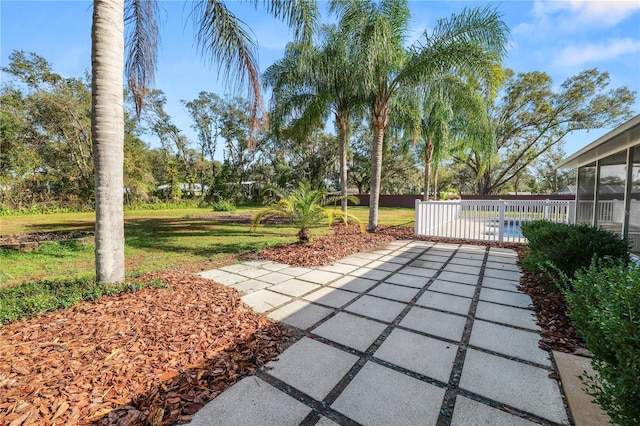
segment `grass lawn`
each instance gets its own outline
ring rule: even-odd
[[[214,264],[231,263],[238,254],[257,251],[266,246],[289,243],[296,240],[296,230],[286,226],[261,226],[254,233],[249,232],[249,225],[217,221],[211,215],[225,215],[229,213],[214,213],[209,209],[190,208],[171,210],[142,210],[125,212],[125,250],[127,274],[132,275],[175,267],[197,268],[200,264],[204,267]],[[26,253],[16,252],[12,250],[0,250],[0,288],[31,280],[86,277],[94,274],[94,245],[63,242],[43,244],[37,251]],[[42,232],[58,230],[77,230],[92,231],[94,227],[94,213],[62,213],[43,215],[30,215],[1,218],[0,236],[22,232]],[[379,224],[413,226],[414,212],[413,208],[381,208],[379,212]],[[368,219],[368,207],[351,207],[350,212],[366,223]],[[235,213],[254,213],[258,208],[242,207]],[[314,229],[314,235],[321,235],[330,231],[324,226]]]

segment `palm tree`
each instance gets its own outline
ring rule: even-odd
[[[126,64],[126,70],[138,113],[141,109],[147,86],[152,82],[157,48],[157,2],[150,0],[128,0],[125,14],[125,0],[94,0],[92,32],[92,125],[94,154],[96,213],[96,277],[99,282],[114,283],[124,281],[123,168],[124,123],[123,112],[124,24],[126,20],[129,29],[127,46],[129,54]],[[204,58],[220,63],[219,69],[227,79],[232,77],[237,84],[247,86],[253,109],[252,129],[256,129],[263,111],[263,105],[255,53],[256,47],[243,23],[229,11],[224,2],[219,0],[202,0],[195,2],[191,15],[197,27],[196,42]],[[306,42],[303,46],[310,44],[318,14],[316,2],[305,0],[285,1],[271,0],[263,3],[269,13],[284,20],[293,28],[295,37]],[[259,1],[252,0],[256,7]]]
[[[341,30],[355,35],[351,45],[353,57],[367,69],[361,83],[369,98],[374,132],[372,147],[370,206],[368,229],[374,233],[377,228],[383,141],[389,122],[389,114],[399,91],[415,88],[441,74],[450,72],[470,76],[488,86],[491,92],[496,91],[503,74],[501,64],[507,39],[508,29],[498,13],[489,8],[466,10],[448,19],[439,20],[432,32],[425,31],[421,40],[408,49],[404,47],[410,16],[407,0],[331,0],[331,10],[337,13]],[[413,132],[419,133],[419,129],[414,127]]]
[[[309,241],[311,228],[325,222],[332,225],[335,219],[341,219],[346,223],[348,218],[359,224],[362,232],[364,232],[364,227],[361,221],[355,216],[339,211],[328,209],[322,206],[331,204],[343,198],[342,196],[334,197],[327,197],[327,191],[323,189],[319,190],[312,190],[309,182],[301,181],[297,189],[287,194],[275,188],[267,188],[276,194],[281,199],[278,203],[266,207],[255,214],[251,224],[251,231],[253,231],[260,225],[261,221],[274,217],[280,217],[290,221],[292,225],[298,229],[298,236],[299,242],[304,243]],[[351,201],[358,202],[357,197],[345,197]]]
[[[475,84],[453,75],[448,74],[431,81],[424,87],[420,135],[425,163],[424,192],[424,200],[428,200],[430,189],[430,180],[432,169],[432,162],[436,164],[449,154],[470,148],[483,152],[490,152],[494,150],[494,143],[488,119],[488,102]]]
[[[359,87],[352,83],[357,80],[358,67],[348,55],[349,38],[344,34],[339,32],[335,26],[324,26],[321,31],[322,45],[312,51],[305,59],[301,61],[301,50],[298,45],[289,44],[284,57],[268,68],[264,75],[265,83],[273,87],[272,109],[271,118],[277,128],[285,118],[295,116],[290,131],[298,134],[307,135],[318,127],[333,113],[340,143],[340,166],[341,206],[343,212],[347,214],[347,164],[350,123],[353,116],[362,109],[365,100],[358,91]]]

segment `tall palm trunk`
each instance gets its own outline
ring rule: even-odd
[[[341,206],[342,210],[346,215],[348,208],[348,201],[346,198],[348,194],[347,158],[348,136],[348,128],[349,120],[342,115],[336,114],[336,121],[339,132],[340,146],[340,169],[341,201]]]
[[[124,0],[94,0],[92,35],[92,132],[95,178],[95,202],[96,206],[95,245],[96,278],[98,282],[115,283],[124,281],[124,241],[123,196],[124,123],[123,100],[124,40]]]
[[[434,146],[431,140],[427,140],[425,148],[425,165],[424,188],[424,193],[423,200],[428,202],[429,198],[430,186],[431,166],[434,148]]]
[[[389,108],[388,104],[384,99],[376,98],[374,102],[373,111],[373,125],[374,129],[371,164],[370,191],[369,216],[368,232],[376,232],[378,221],[379,198],[381,183],[382,157],[384,134],[388,124],[388,120]]]

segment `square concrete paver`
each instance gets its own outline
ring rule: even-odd
[[[476,318],[483,319],[528,329],[535,331],[539,330],[539,328],[536,324],[536,319],[533,311],[525,309],[507,306],[481,301],[477,304]]]
[[[227,272],[219,269],[214,269],[212,270],[204,271],[197,274],[198,275],[206,279],[208,279],[215,280],[217,277],[229,275],[231,274]]]
[[[384,271],[394,272],[401,268],[404,265],[390,262],[374,261],[367,265],[368,268]]]
[[[445,383],[449,381],[458,345],[435,339],[395,328],[375,353],[375,357],[420,374],[427,376]]]
[[[271,271],[278,271],[285,268],[289,268],[291,266],[290,265],[274,262],[270,262],[263,264],[261,267],[264,269]]]
[[[249,280],[230,285],[234,288],[241,292],[247,293],[251,293],[271,286],[271,284],[260,281],[253,279],[249,279]]]
[[[368,361],[334,403],[330,406],[350,418],[363,425],[383,425],[387,426],[396,425],[400,426],[426,424],[435,424],[437,420],[444,395],[445,390]]]
[[[284,294],[293,296],[298,297],[304,294],[317,289],[320,287],[319,285],[296,279],[290,279],[279,284],[274,285],[269,288],[269,290]]]
[[[321,417],[321,419],[314,425],[319,426],[339,426],[339,425],[326,417]]]
[[[409,302],[417,293],[419,289],[410,287],[406,287],[392,284],[382,283],[368,293],[370,295],[376,296],[383,297],[404,302]]]
[[[222,425],[254,425],[277,426],[288,424],[299,424],[312,411],[309,407],[254,376],[250,376],[243,379],[220,394],[195,414],[190,425],[195,426],[207,426],[215,424]]]
[[[444,261],[439,262],[441,261],[425,260],[417,259],[410,263],[409,265],[413,267],[430,269],[433,270],[437,270],[441,268],[445,263]]]
[[[460,388],[473,392],[477,394],[512,406],[551,421],[561,424],[568,424],[568,418],[558,386],[555,380],[548,377],[549,370],[532,366],[519,362],[469,349],[466,356],[460,383]]]
[[[379,261],[386,262],[394,263],[403,265],[407,263],[408,259],[404,257],[398,256],[398,255],[394,253],[380,258]]]
[[[304,337],[279,355],[278,360],[267,363],[268,373],[317,400],[322,401],[326,396],[351,368],[357,362],[358,357],[314,340]]]
[[[457,273],[466,274],[477,276],[479,275],[481,270],[480,266],[473,266],[450,263],[444,268],[444,271]],[[477,279],[474,283],[472,279],[471,284],[477,283]],[[464,277],[465,281],[468,278]]]
[[[345,310],[382,321],[391,322],[395,319],[406,306],[405,304],[366,295],[365,295],[345,308]]]
[[[339,288],[344,290],[348,290],[356,292],[364,292],[374,286],[378,281],[359,277],[345,276],[329,284],[332,287]]]
[[[533,426],[538,424],[516,416],[462,396],[458,394],[456,401],[452,419],[451,426],[464,426],[475,425],[498,426]]]
[[[450,294],[472,298],[476,290],[475,286],[464,284],[460,284],[448,281],[442,281],[439,279],[437,279],[430,285],[429,290]]]
[[[371,345],[386,328],[386,325],[342,312],[340,312],[313,330],[313,333],[333,341],[363,352]]]
[[[513,271],[498,269],[485,269],[485,274],[484,272],[485,277],[490,277],[499,278],[504,280],[519,281],[521,274],[519,271]]]
[[[369,267],[363,267],[365,268],[360,268],[356,270],[349,273],[349,275],[364,278],[371,279],[377,281],[381,280],[390,274],[390,272],[382,270],[367,268]]]
[[[402,275],[403,274],[414,275],[420,277],[428,277],[428,278],[432,277],[437,273],[437,269],[427,269],[422,267],[408,266],[401,270]]]
[[[526,331],[512,328],[479,320],[475,320],[473,326],[470,341],[471,345],[482,348],[502,354],[546,366],[551,366],[548,353],[538,347],[539,334],[532,331]]]
[[[229,286],[235,284],[248,280],[248,278],[235,274],[222,271],[217,271],[216,269],[216,273],[210,274],[208,273],[213,271],[208,271],[198,274],[204,278],[210,279],[218,283]],[[223,274],[218,273],[222,272]]]
[[[465,317],[440,312],[428,309],[417,307],[413,307],[400,323],[400,326],[432,335],[449,339],[457,342],[461,339],[466,321]]]
[[[520,272],[520,269],[517,264],[512,263],[500,262],[496,262],[492,261],[486,263],[486,268],[493,269],[508,271],[516,272]]]
[[[283,304],[291,300],[291,297],[286,296],[263,289],[250,294],[246,295],[241,298],[242,301],[250,306],[257,312],[265,312]]]
[[[252,267],[238,272],[238,274],[244,276],[248,278],[256,278],[271,273],[271,271],[265,269]]]
[[[340,263],[345,264],[357,266],[363,266],[371,262],[372,262],[372,260],[354,256],[348,256],[341,259],[340,258]]]
[[[438,280],[441,280],[453,282],[461,284],[476,285],[478,281],[479,277],[479,273],[472,274],[460,273],[448,271],[444,271],[438,276]]]
[[[331,265],[327,265],[323,266],[317,268],[317,270],[333,272],[333,273],[346,274],[359,268],[359,266],[346,264],[337,262]]]
[[[453,295],[440,293],[431,291],[426,291],[415,304],[427,307],[455,313],[463,315],[468,315],[469,310],[472,299]]]
[[[304,299],[332,307],[337,308],[342,306],[355,298],[358,294],[353,293],[337,289],[329,288],[324,287],[318,290],[305,296]]]
[[[318,284],[326,284],[341,277],[343,274],[326,271],[316,270],[312,270],[312,271],[297,277],[298,279],[307,281]]]
[[[482,265],[483,261],[482,259],[468,259],[463,256],[456,255],[450,262],[452,264],[462,265],[469,266],[475,266],[479,267]]]
[[[272,312],[268,315],[270,318],[281,321],[292,326],[304,329],[308,328],[335,311],[331,309],[298,300],[295,300],[290,303]]]
[[[425,286],[429,282],[430,278],[428,277],[423,277],[412,275],[408,275],[401,273],[396,273],[385,280],[385,282],[394,284],[398,284],[417,288],[421,288]]]
[[[529,307],[532,303],[530,296],[523,293],[518,293],[487,288],[482,288],[480,294],[480,300],[481,300],[524,308]]]
[[[450,255],[432,254],[428,253],[419,257],[417,260],[427,262],[433,262],[437,264],[443,264],[449,259]]]
[[[369,252],[359,252],[352,255],[353,257],[357,257],[370,260],[378,260],[382,255]]]
[[[506,280],[498,278],[488,277],[485,276],[483,279],[482,286],[485,287],[497,289],[507,291],[517,292],[521,293],[518,289],[520,282],[516,281]]]
[[[289,275],[284,274],[279,272],[272,272],[270,273],[259,277],[259,280],[262,281],[272,284],[278,284],[285,281],[290,280],[292,277]]]
[[[313,270],[309,268],[299,267],[289,267],[280,270],[277,272],[281,273],[295,277],[299,276],[312,271]]]

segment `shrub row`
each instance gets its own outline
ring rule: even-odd
[[[610,232],[589,226],[560,224],[536,220],[522,226],[522,232],[529,242],[526,255],[521,262],[522,269],[536,273],[548,290],[562,290],[567,301],[569,315],[580,333],[585,339],[587,348],[594,354],[592,365],[597,375],[583,377],[587,390],[609,415],[614,423],[625,426],[640,424],[640,321],[640,265],[630,265],[629,246],[627,241]]]
[[[614,264],[622,261],[629,262],[629,242],[608,231],[587,225],[573,225],[543,221],[534,221],[521,225],[522,235],[528,240],[527,255],[520,261],[523,269],[533,273],[543,273],[540,277],[548,289],[571,282],[562,277],[572,278],[578,270],[589,267],[591,261],[594,256],[600,259],[601,265]]]

